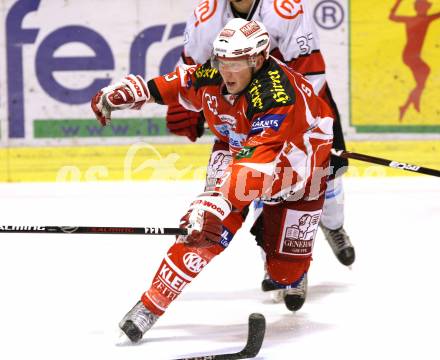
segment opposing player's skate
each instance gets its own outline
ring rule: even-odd
[[[335,255],[338,259],[343,265],[349,266],[353,264],[355,260],[355,251],[349,237],[346,233],[343,227],[341,227],[338,229],[332,230],[326,227],[320,223],[320,226],[324,234],[326,239],[330,245]]]
[[[139,301],[124,317],[119,324],[119,326],[121,329],[131,341],[135,343],[142,339],[143,335],[152,327],[159,317],[159,316],[152,313],[145,307],[141,301]]]
[[[268,275],[266,274],[265,278],[262,282],[262,290],[266,292],[270,291],[270,296],[274,302],[280,302],[284,300],[286,307],[291,311],[296,311],[300,310],[304,303],[307,295],[307,272],[297,282],[290,286],[284,287],[270,279]]]

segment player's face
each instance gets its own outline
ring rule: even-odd
[[[225,59],[214,57],[211,60],[211,64],[214,68],[218,69],[221,75],[229,93],[232,94],[237,94],[244,90],[252,80],[253,75],[261,69],[265,60],[264,54],[258,54],[255,58],[241,59]]]
[[[251,6],[254,1],[255,0],[229,0],[229,2],[233,5],[247,6],[251,7]]]
[[[251,81],[253,72],[251,67],[246,59],[238,60],[228,60],[218,59],[218,69],[222,77],[227,89],[230,94],[237,94],[244,90]]]

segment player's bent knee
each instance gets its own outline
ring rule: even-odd
[[[284,202],[280,204],[272,206],[265,206],[263,210],[263,248],[266,254],[267,268],[268,273],[271,279],[281,284],[288,285],[300,279],[304,273],[308,271],[312,257],[312,250],[322,210],[324,196],[322,195],[319,199],[311,201]]]

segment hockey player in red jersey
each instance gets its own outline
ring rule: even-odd
[[[213,258],[225,249],[244,220],[243,213],[254,199],[260,198],[268,205],[263,208],[264,231],[261,244],[266,254],[267,271],[274,283],[280,288],[286,289],[285,303],[288,309],[294,311],[301,307],[304,300],[296,292],[297,286],[303,279],[310,265],[314,240],[323,206],[333,136],[331,110],[323,100],[314,94],[312,85],[301,75],[293,71],[283,63],[269,56],[270,38],[262,22],[233,19],[222,30],[215,40],[211,61],[201,65],[181,65],[173,72],[146,82],[140,77],[129,75],[120,82],[102,89],[94,97],[91,104],[98,120],[104,125],[110,122],[112,110],[139,109],[147,102],[167,104],[177,101],[188,109],[204,112],[208,126],[222,143],[229,144],[229,160],[220,151],[212,163],[211,171],[228,164],[214,185],[194,200],[181,220],[180,226],[189,230],[189,235],[179,237],[167,252],[148,290],[120,322],[120,327],[133,342],[139,341],[145,333],[165,311],[170,304]]]
[[[321,53],[318,34],[312,16],[309,0],[288,0],[284,1],[264,0],[202,0],[186,24],[184,50],[181,58],[185,64],[205,63],[211,55],[213,40],[224,25],[233,18],[253,19],[262,22],[267,28],[271,38],[270,54],[283,62],[296,71],[304,75],[313,86],[313,90],[330,106],[334,120],[333,128],[335,148],[345,150],[345,144],[338,110],[326,81],[324,60]],[[344,195],[341,175],[348,164],[346,159],[331,157],[332,174],[330,176],[320,226],[335,255],[342,264],[349,266],[355,261],[355,250],[344,228]],[[190,111],[178,103],[173,103],[168,106],[167,119],[167,126],[174,134],[186,136],[192,141],[203,134],[203,112]],[[257,220],[251,231],[256,237],[257,243],[261,243],[263,218],[259,217],[262,202],[255,202]],[[274,290],[276,287],[267,274],[261,285],[264,291]],[[221,153],[227,157],[228,153],[227,145],[217,141],[214,146],[215,153]],[[209,172],[211,162],[208,168],[207,185],[215,182],[216,175]],[[271,292],[272,297],[277,300],[283,297],[282,292]],[[305,296],[306,284],[302,284]]]

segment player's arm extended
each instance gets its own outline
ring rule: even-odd
[[[103,88],[95,94],[91,101],[91,107],[98,121],[104,126],[110,122],[113,111],[118,110],[129,109],[140,110],[145,103],[151,103],[168,104],[178,101],[189,108],[198,111],[201,107],[201,103],[192,85],[192,74],[197,68],[197,66],[180,65],[174,72],[158,77],[152,79],[147,82],[140,76],[128,75],[119,81],[115,83]]]

